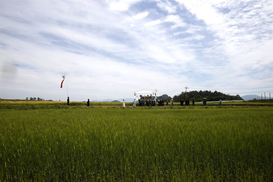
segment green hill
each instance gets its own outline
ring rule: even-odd
[[[180,100],[184,100],[188,99],[192,100],[193,99],[198,102],[203,100],[205,98],[209,101],[219,101],[220,99],[225,100],[243,100],[239,95],[233,96],[219,92],[215,91],[214,92],[208,91],[200,91],[202,90],[198,91],[183,92],[180,94],[173,97],[175,98],[173,98],[175,102],[179,102]]]

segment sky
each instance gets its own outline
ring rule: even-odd
[[[185,91],[186,86],[188,91],[197,90],[206,90],[217,91],[232,95],[247,95],[264,93],[273,95],[273,0],[267,0],[64,0],[0,0],[0,99],[24,99],[28,97],[38,97],[48,100],[66,100],[68,95],[71,101],[78,101],[112,99],[133,98],[135,92],[146,90],[157,90],[157,95],[167,94],[172,97]],[[60,88],[63,75],[65,75],[64,86]]]

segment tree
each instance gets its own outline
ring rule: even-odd
[[[186,92],[181,92],[181,94],[174,96],[174,100],[175,102],[179,102],[181,100],[190,99],[190,100],[194,99],[194,100],[199,102],[203,100],[205,98],[210,101],[219,101],[220,99],[225,100],[242,100],[242,99],[238,94],[235,96],[228,95],[217,91],[212,92],[207,90],[203,91],[201,90],[199,91],[192,91],[185,93]]]

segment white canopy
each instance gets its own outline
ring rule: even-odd
[[[142,91],[134,92],[134,99],[139,99],[140,97],[140,95],[148,95],[151,96],[149,95],[155,96],[155,100],[156,98],[156,94],[157,90],[156,89],[153,91]]]

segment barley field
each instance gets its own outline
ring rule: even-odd
[[[89,107],[69,107],[64,108],[60,107],[54,108],[8,108],[0,109],[0,181],[273,181],[273,107],[165,107],[135,108],[129,107],[125,108],[117,107],[95,108]]]

